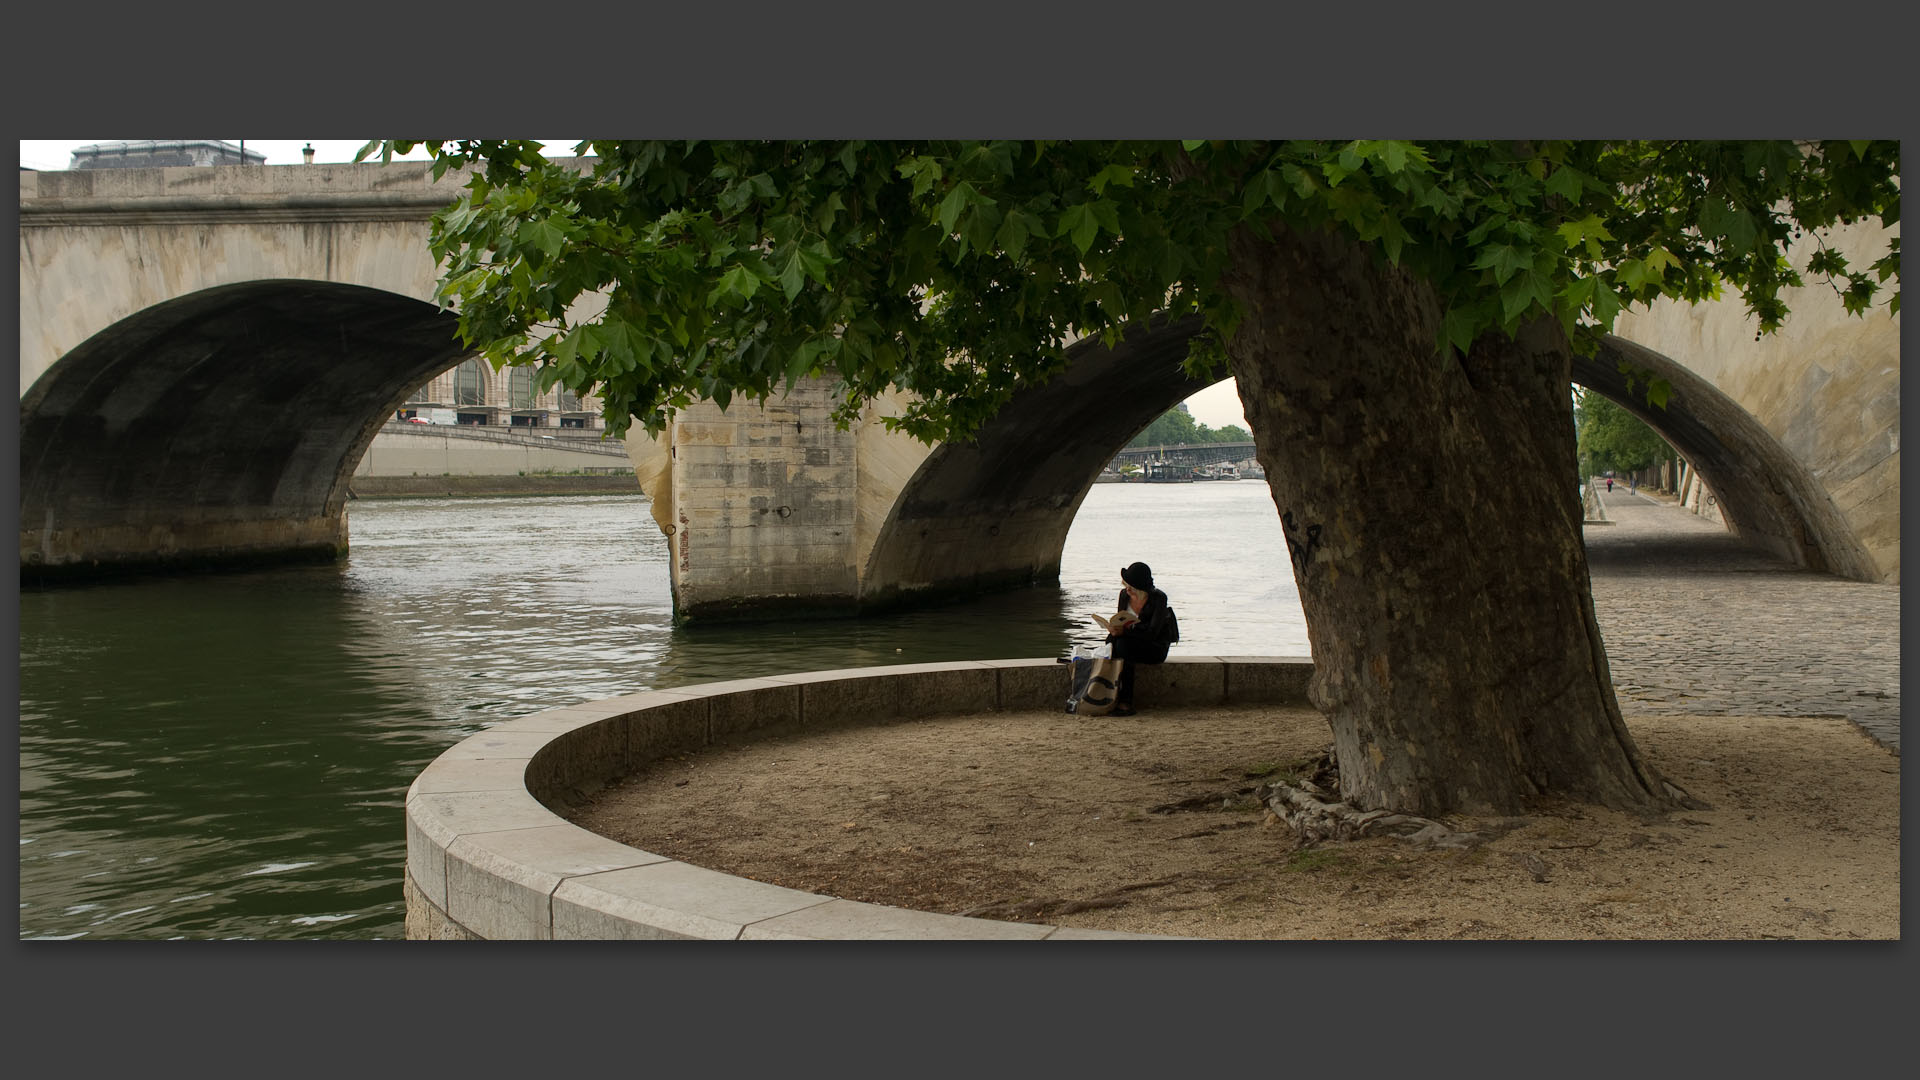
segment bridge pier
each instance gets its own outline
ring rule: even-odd
[[[1110,348],[1089,339],[1069,348],[1066,368],[1057,378],[1014,397],[972,440],[930,447],[885,429],[884,418],[904,411],[904,399],[892,395],[873,403],[847,432],[836,428],[830,416],[838,400],[833,379],[808,379],[763,406],[737,400],[727,412],[703,402],[681,411],[658,440],[632,433],[627,443],[639,483],[669,544],[676,619],[705,620],[796,614],[844,614],[965,598],[1058,580],[1061,552],[1079,506],[1112,453],[1173,405],[1218,380],[1188,375],[1181,366],[1197,319],[1138,333]]]
[[[738,400],[727,411],[705,401],[681,410],[658,439],[632,432],[627,443],[642,490],[651,498],[654,519],[670,543],[670,574],[676,618],[701,621],[802,614],[852,615],[861,607],[861,566],[894,494],[931,450],[907,436],[888,434],[879,420],[888,406],[883,402],[850,430],[838,430],[830,416],[837,402],[832,379],[806,379],[764,405]]]

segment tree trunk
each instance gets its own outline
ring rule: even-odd
[[[1487,334],[1464,356],[1436,351],[1439,310],[1430,288],[1340,235],[1280,230],[1273,240],[1236,236],[1227,283],[1246,313],[1227,351],[1284,529],[1316,662],[1309,697],[1332,723],[1343,798],[1355,806],[1431,816],[1449,812],[1518,813],[1531,796],[1552,795],[1624,809],[1670,809],[1676,796],[1641,758],[1622,722],[1594,614],[1574,466],[1569,347],[1556,322],[1526,326],[1518,341]]]

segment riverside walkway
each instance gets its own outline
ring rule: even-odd
[[[1627,713],[1845,717],[1897,755],[1900,747],[1899,642],[1899,585],[1863,583],[1804,570],[1749,547],[1718,524],[1699,518],[1671,500],[1617,489],[1600,495],[1611,523],[1585,529],[1596,609],[1621,707]]]

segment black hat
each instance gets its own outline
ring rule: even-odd
[[[1150,590],[1154,588],[1151,568],[1143,562],[1136,562],[1120,570],[1123,582],[1137,589]]]

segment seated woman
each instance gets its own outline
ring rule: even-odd
[[[1164,663],[1176,633],[1167,595],[1154,587],[1151,568],[1143,562],[1135,562],[1120,571],[1124,587],[1117,598],[1119,611],[1133,614],[1134,620],[1113,623],[1118,628],[1107,637],[1113,657],[1125,660],[1116,689],[1115,704],[1110,715],[1133,715],[1134,668],[1137,663]]]

